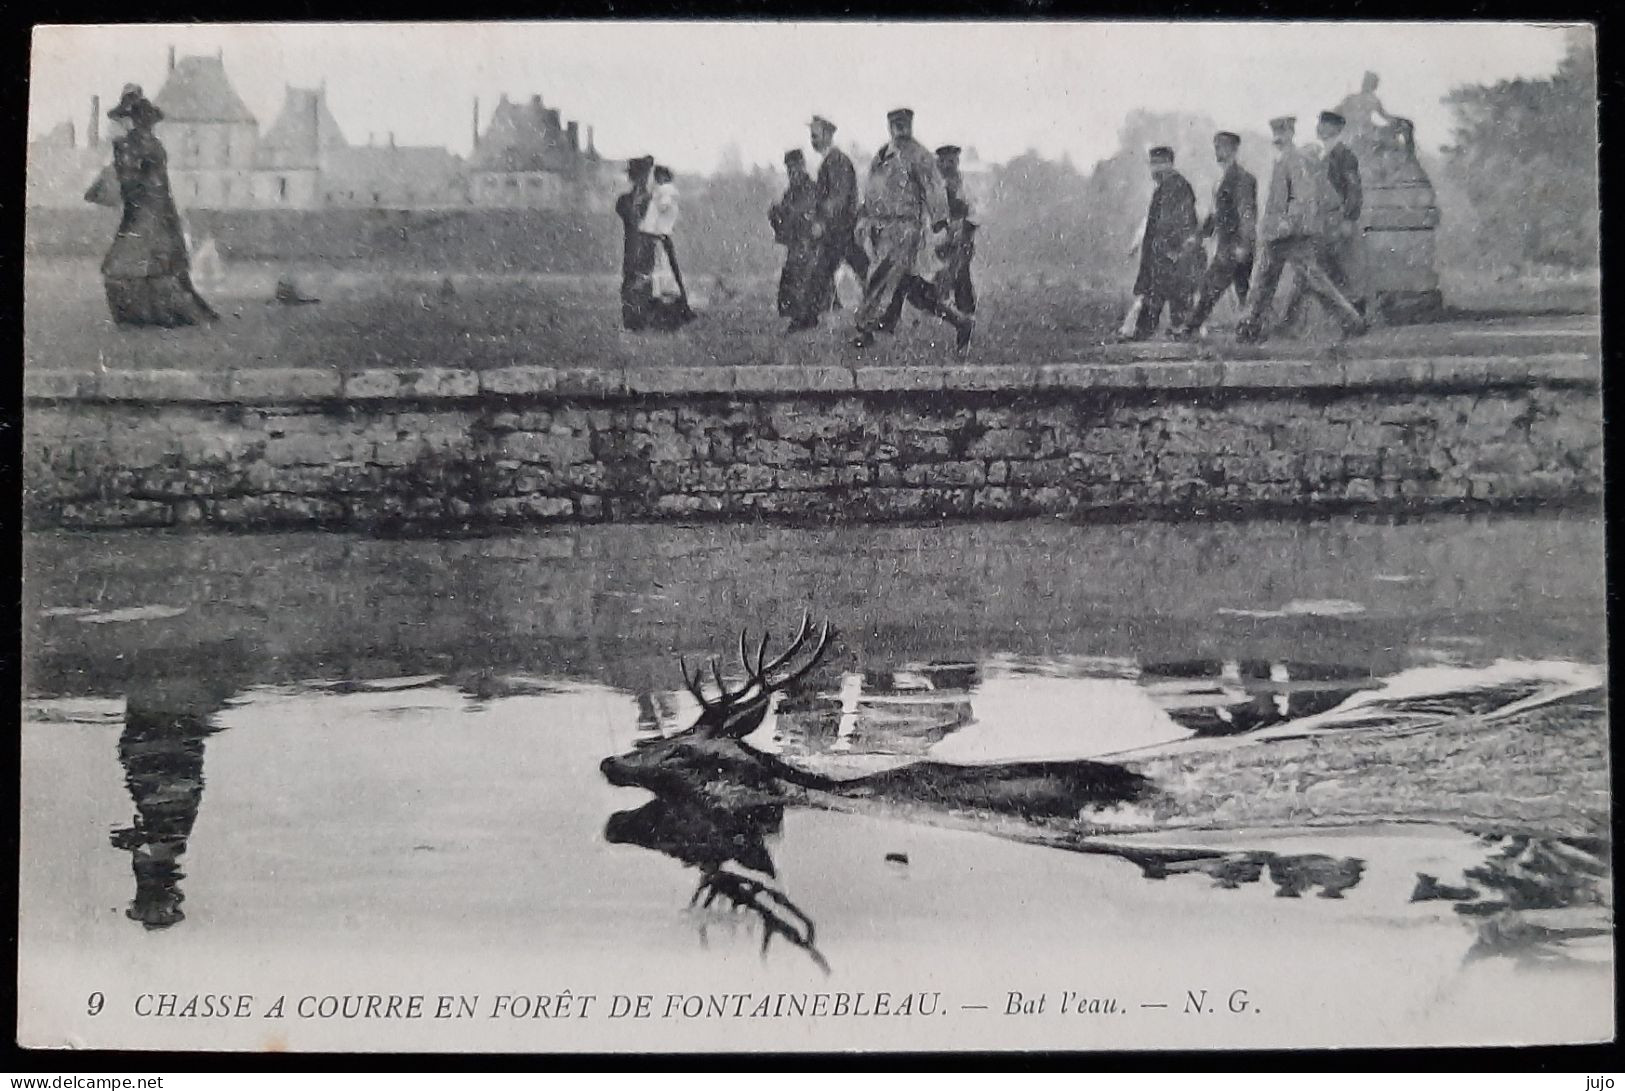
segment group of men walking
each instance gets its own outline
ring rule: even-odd
[[[1236,161],[1241,137],[1229,131],[1214,135],[1215,158],[1224,170],[1214,190],[1212,212],[1198,224],[1194,191],[1174,166],[1174,152],[1168,147],[1152,148],[1148,160],[1156,182],[1141,243],[1141,262],[1134,289],[1137,311],[1124,336],[1138,341],[1154,335],[1165,308],[1169,311],[1172,337],[1186,339],[1196,336],[1219,300],[1232,288],[1244,313],[1237,327],[1238,341],[1258,341],[1268,336],[1265,324],[1283,273],[1290,267],[1295,273],[1294,295],[1286,310],[1290,320],[1305,292],[1320,299],[1338,319],[1347,335],[1358,336],[1367,331],[1365,292],[1361,283],[1361,237],[1359,226],[1363,200],[1358,156],[1341,140],[1347,121],[1337,112],[1325,111],[1318,118],[1317,135],[1324,151],[1304,151],[1295,144],[1296,119],[1287,115],[1270,120],[1275,155],[1267,196],[1260,216],[1255,177]],[[1214,254],[1206,256],[1202,240],[1214,238]]]
[[[777,241],[787,248],[778,291],[778,313],[790,319],[787,333],[815,329],[822,314],[839,305],[835,292],[835,277],[844,263],[865,283],[853,345],[861,349],[873,343],[876,333],[894,333],[906,302],[951,324],[956,332],[956,346],[963,352],[973,335],[975,298],[970,271],[976,229],[959,168],[961,149],[948,144],[931,153],[913,137],[913,110],[897,108],[887,115],[889,141],[873,156],[861,196],[852,159],[834,145],[835,124],[816,115],[809,123],[812,146],[822,157],[815,179],[808,171],[802,150],[785,153],[789,187],[768,213]]]

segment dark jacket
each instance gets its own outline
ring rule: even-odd
[[[773,229],[775,242],[794,248],[812,243],[812,228],[817,212],[817,196],[814,184],[809,180],[791,182],[780,199],[769,208],[769,221]]]
[[[648,274],[652,268],[654,255],[652,239],[642,235],[639,228],[651,199],[649,191],[641,187],[620,194],[615,205],[615,211],[623,226],[623,282],[635,277]]]
[[[816,178],[817,216],[828,232],[837,232],[844,236],[850,233],[857,220],[859,198],[855,166],[847,155],[832,145],[825,154]]]
[[[124,212],[115,239],[102,265],[103,275],[115,278],[142,278],[184,275],[190,270],[182,223],[170,189],[165,148],[149,130],[137,129],[113,141],[113,166]]]
[[[1141,263],[1134,290],[1135,294],[1144,294],[1153,285],[1182,270],[1198,247],[1198,224],[1194,192],[1185,177],[1171,169],[1158,183],[1153,193],[1141,247]]]
[[[1214,191],[1213,209],[1205,219],[1202,232],[1204,236],[1214,235],[1218,253],[1228,255],[1239,246],[1249,252],[1255,250],[1257,235],[1257,182],[1254,175],[1236,162],[1232,162],[1226,169]]]
[[[1328,150],[1325,157],[1326,167],[1331,184],[1340,202],[1342,218],[1349,221],[1357,221],[1361,215],[1363,199],[1359,160],[1355,152],[1343,143],[1336,143]]]

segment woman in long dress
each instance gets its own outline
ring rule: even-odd
[[[129,85],[107,117],[127,127],[125,134],[114,139],[112,173],[124,213],[113,243],[101,266],[109,308],[115,322],[122,325],[171,327],[202,324],[219,317],[191,284],[189,262],[182,222],[169,187],[166,152],[152,130],[164,114],[134,85]],[[104,181],[100,179],[86,198],[102,204],[110,199]]]

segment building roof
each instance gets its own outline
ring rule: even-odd
[[[237,94],[227,78],[222,58],[218,56],[188,56],[179,58],[162,88],[153,101],[163,111],[166,121],[177,122],[255,123],[256,119]]]
[[[346,146],[346,141],[327,105],[324,90],[288,87],[283,107],[272,127],[260,138],[256,154],[256,165],[269,169],[315,168],[321,165],[326,153]]]
[[[578,135],[573,143],[561,122],[559,110],[545,107],[540,95],[532,95],[528,102],[514,103],[503,96],[493,112],[489,126],[480,138],[470,162],[471,169],[478,171],[574,173],[582,157]]]

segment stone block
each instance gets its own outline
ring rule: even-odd
[[[981,462],[937,462],[906,466],[903,475],[906,484],[916,486],[942,487],[977,486],[986,484],[986,468]]]
[[[593,455],[590,437],[578,434],[560,434],[550,431],[545,433],[539,432],[516,432],[504,434],[497,440],[495,452],[498,457],[522,462],[551,466],[559,466],[592,461]]]
[[[1221,385],[1228,388],[1275,389],[1295,389],[1343,386],[1344,374],[1339,366],[1317,361],[1287,360],[1238,360],[1224,362]]]
[[[901,392],[943,389],[945,368],[939,366],[866,366],[856,368],[854,374],[856,389],[869,392]]]
[[[633,394],[727,394],[733,392],[733,369],[729,367],[704,366],[700,367],[632,367],[626,369],[624,377],[627,391]]]
[[[1044,385],[1040,367],[1035,365],[960,365],[944,367],[942,371],[942,388],[949,390],[1001,392],[1017,392],[1037,389]]]
[[[1014,461],[1008,462],[1004,478],[1009,484],[1019,486],[1038,486],[1064,483],[1075,475],[1073,459],[1035,460]],[[989,473],[988,480],[993,484],[993,476]]]
[[[484,429],[491,432],[506,432],[517,431],[544,432],[550,429],[554,421],[554,416],[551,410],[532,409],[519,411],[504,411],[491,414],[483,420]]]
[[[1104,389],[1138,389],[1145,378],[1142,370],[1126,373],[1122,365],[1094,363],[1066,363],[1039,366],[1038,382],[1043,388],[1074,391]]]
[[[574,514],[575,504],[569,498],[541,495],[526,495],[513,497],[499,497],[488,502],[488,509],[492,517],[503,520],[567,519]]]
[[[337,399],[342,395],[343,379],[338,370],[309,368],[268,368],[237,370],[229,373],[227,392],[230,400],[238,403],[281,405],[328,401]]]
[[[479,375],[471,370],[446,368],[386,369],[380,368],[353,372],[343,377],[343,395],[347,400],[444,399],[471,397],[479,393]]]
[[[373,445],[354,436],[342,433],[314,434],[299,433],[265,441],[264,457],[266,462],[274,466],[320,464],[346,460],[358,460],[371,457]]]
[[[984,433],[968,446],[964,454],[971,458],[1029,458],[1036,450],[1039,444],[1039,436],[1027,430],[1008,428],[995,428]]]
[[[247,527],[335,524],[345,520],[348,510],[344,504],[332,499],[313,496],[273,493],[269,494],[204,501],[203,506],[208,522]]]
[[[148,370],[114,369],[101,372],[96,376],[95,396],[103,400],[125,401],[149,403],[216,403],[229,401],[227,373],[186,370]]]
[[[1142,364],[1146,389],[1179,390],[1204,390],[1220,386],[1224,376],[1224,365],[1217,361],[1171,361]]]
[[[479,392],[507,396],[530,396],[551,394],[557,389],[558,373],[555,368],[532,366],[515,366],[488,370],[478,374]]]
[[[1379,388],[1421,389],[1429,385],[1433,378],[1433,365],[1431,360],[1424,358],[1350,359],[1342,362],[1343,384],[1348,389]]]
[[[74,400],[80,398],[82,390],[94,393],[96,373],[25,366],[23,373],[23,395],[25,400]]]
[[[171,504],[163,501],[127,497],[64,503],[60,508],[60,524],[69,527],[98,528],[157,526],[169,525],[173,514]]]
[[[627,388],[624,370],[616,367],[576,367],[558,369],[554,393],[561,398],[578,398],[595,399],[625,396]]]
[[[856,388],[854,369],[835,365],[744,365],[733,368],[733,390],[742,393],[779,393],[788,396],[811,393],[850,392]]]
[[[1486,386],[1489,375],[1489,367],[1482,358],[1463,356],[1446,356],[1433,360],[1432,384],[1442,387],[1459,387],[1476,388]]]
[[[1587,353],[1563,353],[1537,357],[1529,361],[1531,373],[1538,381],[1549,383],[1579,384],[1593,386],[1601,383],[1601,362],[1599,356]]]

